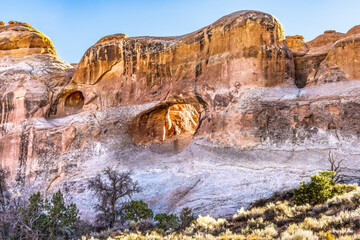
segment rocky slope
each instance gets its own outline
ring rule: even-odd
[[[91,216],[94,200],[86,186],[87,181],[108,166],[121,171],[130,169],[145,191],[135,197],[145,200],[156,211],[178,211],[184,207],[192,207],[196,213],[219,215],[233,214],[237,209],[259,198],[269,196],[275,191],[294,187],[304,178],[318,170],[327,169],[327,151],[332,150],[345,159],[343,163],[347,174],[353,177],[358,176],[360,102],[358,97],[360,93],[358,31],[356,26],[345,35],[331,31],[307,43],[299,36],[285,38],[282,27],[278,20],[269,14],[253,11],[240,11],[224,17],[212,24],[193,33],[176,37],[129,37],[124,34],[107,35],[88,49],[74,71],[74,67],[58,58],[50,40],[28,24],[13,22],[0,28],[0,80],[1,118],[0,159],[2,166],[10,168],[12,181],[16,189],[24,189],[28,192],[40,190],[47,194],[62,188],[69,201],[76,202],[83,215]]]

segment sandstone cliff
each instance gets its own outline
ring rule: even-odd
[[[94,203],[85,182],[107,167],[123,170],[132,169],[135,178],[145,190],[136,197],[145,200],[156,211],[177,211],[186,206],[191,207],[198,213],[219,215],[234,213],[240,206],[246,206],[255,199],[268,196],[274,192],[295,186],[311,173],[327,168],[327,152],[332,149],[345,158],[344,165],[348,175],[357,177],[358,164],[360,105],[358,97],[360,92],[358,57],[360,53],[356,26],[346,34],[329,31],[307,43],[299,36],[285,38],[281,23],[271,15],[255,11],[241,11],[229,15],[206,27],[186,35],[174,37],[129,37],[124,34],[115,34],[102,38],[87,50],[76,69],[58,58],[50,40],[27,24],[14,22],[7,26],[0,27],[0,76],[1,121],[0,154],[1,164],[11,170],[11,177],[16,188],[51,193],[60,188],[65,192],[68,200],[76,202],[84,215],[92,216],[91,208]]]
[[[356,40],[359,32],[359,26],[355,26],[345,34],[330,30],[326,31],[321,35],[310,41],[305,44],[303,36],[290,36],[286,37],[287,42],[294,54],[294,61],[296,69],[295,76],[295,83],[300,89],[307,85],[330,82],[359,79],[359,76],[357,72],[358,66],[357,67],[358,52]]]

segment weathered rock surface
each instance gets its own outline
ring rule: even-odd
[[[360,79],[360,34],[354,34],[356,35],[351,35],[338,41],[334,44],[324,60],[321,64],[314,80],[321,83],[326,82],[333,82],[347,80],[351,80]]]
[[[294,42],[293,37],[288,37],[287,41],[293,51],[295,51],[295,57],[294,59],[296,71],[295,74],[295,82],[297,87],[301,88],[313,81],[318,68],[322,61],[325,59],[333,44],[340,39],[345,37],[345,34],[336,32],[332,30],[328,30],[321,35],[310,41],[306,43],[301,43],[306,45],[301,48],[309,50],[300,52],[291,44]]]
[[[130,127],[134,143],[139,144],[154,144],[160,143],[166,146],[173,145],[175,153],[181,151],[189,144],[198,126],[199,118],[199,114],[195,108],[195,107],[190,104],[175,104],[166,106],[161,107],[158,106],[154,109],[148,111],[138,116],[133,122]],[[165,142],[169,142],[166,145]]]
[[[304,37],[299,35],[295,35],[297,36],[286,36],[286,41],[294,56],[302,56],[306,54],[309,50],[308,46],[307,45],[304,40]]]
[[[0,147],[0,161],[2,165],[9,168],[14,176],[27,158],[32,154],[31,149],[28,150],[29,138],[34,133],[28,128],[27,119],[48,117],[52,109],[63,89],[69,82],[73,73],[73,68],[67,63],[58,58],[50,39],[30,26],[29,24],[14,22],[10,22],[9,25],[0,27],[0,122],[1,126]],[[26,143],[26,147],[21,145]]]
[[[338,81],[359,79],[357,73],[358,65],[357,67],[359,49],[357,49],[356,40],[356,34],[360,33],[359,25],[349,30],[346,34],[340,33],[333,30],[326,31],[321,35],[306,43],[303,40],[302,36],[290,36],[286,37],[287,42],[294,54],[295,72],[295,84],[300,88],[310,84],[320,84],[326,82],[331,82]]]
[[[20,58],[10,50],[7,55],[0,57],[0,91],[2,95],[0,151],[1,164],[11,170],[13,183],[16,188],[42,192],[49,194],[60,188],[65,192],[68,201],[76,202],[84,216],[93,217],[92,207],[95,201],[86,185],[87,181],[108,166],[118,170],[132,170],[144,191],[135,197],[145,200],[156,211],[178,211],[185,207],[193,207],[196,213],[220,215],[232,214],[240,207],[276,191],[292,188],[310,174],[327,168],[327,153],[332,150],[345,159],[343,163],[347,175],[358,178],[359,163],[360,101],[360,94],[357,35],[347,35],[329,32],[306,44],[301,36],[289,37],[285,40],[282,28],[278,20],[268,14],[254,11],[241,11],[229,15],[198,31],[180,37],[128,37],[124,34],[114,34],[101,39],[85,53],[70,81],[74,68],[57,57],[54,52],[21,51],[27,54]],[[344,79],[331,80],[341,72]]]
[[[6,27],[4,22],[2,25],[0,23],[0,57],[9,56],[18,57],[25,56],[31,54],[41,54],[45,53],[56,54],[55,48],[49,38],[40,32],[35,29],[29,24],[19,22],[11,21]]]
[[[58,116],[66,111],[65,100],[68,95],[75,91],[81,91],[86,100],[89,94],[96,96],[90,105],[85,108],[94,108],[101,109],[108,106],[115,106],[121,104],[140,104],[157,101],[170,100],[184,102],[194,102],[194,104],[203,105],[203,101],[209,102],[220,86],[222,88],[240,88],[256,86],[273,86],[291,82],[294,72],[291,53],[284,43],[283,31],[279,21],[267,14],[251,11],[233,13],[221,19],[209,26],[192,33],[183,36],[162,38],[150,37],[143,37],[129,38],[123,34],[112,35],[101,39],[85,53],[76,70],[73,79],[69,85],[58,110]]]
[[[349,30],[348,31],[346,34],[346,36],[350,36],[356,34],[360,34],[360,25],[357,25],[355,26]]]

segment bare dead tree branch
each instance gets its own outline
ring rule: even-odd
[[[106,168],[101,175],[97,175],[94,179],[88,181],[88,186],[94,193],[94,195],[98,197],[99,202],[95,206],[96,211],[99,212],[97,216],[97,223],[106,227],[113,228],[115,223],[121,219],[122,212],[122,208],[124,204],[128,200],[136,193],[140,192],[141,190],[137,182],[132,180],[131,176],[133,172],[129,171],[123,172],[118,172],[110,168]]]
[[[333,184],[338,183],[345,183],[345,177],[343,173],[343,169],[344,170],[341,166],[341,162],[342,164],[343,160],[342,158],[339,162],[337,159],[337,156],[335,155],[330,151],[328,156],[328,160],[330,164],[330,168],[329,171],[331,171],[335,172],[334,176],[332,176],[332,182]]]

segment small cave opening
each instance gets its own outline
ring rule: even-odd
[[[65,111],[68,113],[72,113],[72,114],[81,110],[84,104],[84,101],[85,99],[82,93],[83,92],[77,91],[72,93],[66,97],[64,107],[65,105]]]
[[[178,104],[173,104],[158,106],[146,112],[139,115],[132,124],[131,130],[134,142],[140,145],[150,145],[150,149],[155,152],[162,153],[173,153],[180,152],[189,145],[198,127],[200,115],[196,108],[192,105],[187,103],[180,103]]]

